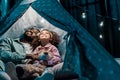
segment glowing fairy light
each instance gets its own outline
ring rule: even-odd
[[[82,13],[82,18],[86,18],[86,13]]]
[[[118,27],[118,31],[120,31],[120,27]]]
[[[103,39],[103,35],[101,33],[99,36],[100,39]]]
[[[99,25],[101,27],[103,27],[104,23],[104,21],[101,21]]]
[[[120,21],[119,19],[119,24],[118,31],[120,31]]]

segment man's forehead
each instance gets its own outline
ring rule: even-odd
[[[39,32],[39,30],[35,28],[30,28],[25,31],[28,31]]]

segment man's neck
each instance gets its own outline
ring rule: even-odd
[[[23,38],[21,39],[20,40],[20,41],[26,43],[30,43],[30,42]]]

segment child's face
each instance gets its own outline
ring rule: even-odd
[[[39,37],[40,41],[50,41],[51,40],[51,36],[49,31],[45,30],[42,30],[40,33]]]

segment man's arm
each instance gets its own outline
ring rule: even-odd
[[[16,46],[18,47],[12,47],[16,44],[13,44],[14,42],[15,41],[9,38],[7,38],[5,39],[0,41],[0,58],[1,60],[6,62],[10,61],[14,62],[23,60],[24,59],[25,59],[26,55],[22,50],[18,50],[22,52],[18,52],[17,49],[22,49],[24,48],[19,48],[19,45]]]

